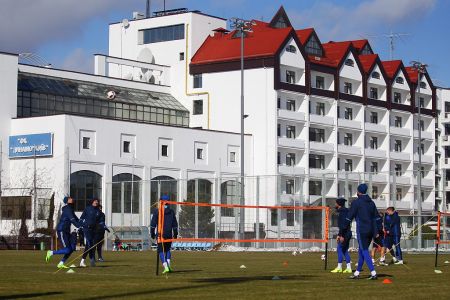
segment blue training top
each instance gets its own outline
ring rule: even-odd
[[[83,229],[95,230],[97,224],[99,224],[101,215],[100,214],[100,210],[96,207],[90,205],[85,208],[80,218],[80,223],[81,221]]]
[[[164,216],[163,233],[163,237],[164,239],[168,239],[177,238],[178,234],[178,224],[175,213],[171,208],[166,205],[164,208]],[[152,238],[155,238],[157,234],[158,220],[159,211],[155,210],[152,217],[151,222],[151,234]]]
[[[390,236],[401,236],[401,232],[400,219],[398,212],[395,211],[392,215],[386,215],[386,217],[385,217],[388,221],[387,223],[385,219],[385,229],[390,232],[389,233]]]
[[[357,199],[352,202],[351,206],[346,219],[349,225],[354,218],[356,220],[357,228],[357,232],[360,233],[371,234],[375,236],[378,233],[376,221],[380,218],[375,204],[372,200],[368,195],[359,195]]]
[[[57,226],[57,231],[61,231],[65,232],[70,233],[71,224],[73,224],[76,228],[80,227],[80,223],[78,218],[75,214],[72,205],[66,205],[64,206],[63,206],[61,215],[60,220]]]
[[[351,230],[350,225],[346,220],[349,210],[349,209],[345,207],[341,207],[337,210],[338,214],[338,225],[339,231],[338,236],[349,238],[351,237]]]

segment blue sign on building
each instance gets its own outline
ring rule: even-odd
[[[34,157],[53,156],[53,133],[44,133],[42,134],[18,135],[9,137],[9,158],[17,158]]]

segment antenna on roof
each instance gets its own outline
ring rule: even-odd
[[[151,13],[150,12],[150,6],[151,2],[150,0],[146,0],[146,18],[150,18]]]
[[[383,34],[376,36],[377,35],[372,36],[368,36],[368,37],[373,38],[377,38],[381,37],[389,39],[389,44],[390,60],[393,60],[394,58],[395,43],[395,39],[399,39],[403,40],[402,36],[403,37],[405,36],[409,36],[412,34],[406,33],[396,33],[391,31],[389,34]]]

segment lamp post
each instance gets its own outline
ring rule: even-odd
[[[418,175],[417,179],[418,187],[417,186],[418,192],[418,214],[419,216],[417,225],[418,227],[417,233],[418,235],[418,248],[422,247],[422,149],[421,144],[422,146],[421,125],[421,110],[420,95],[420,91],[421,75],[425,73],[427,65],[417,61],[412,61],[411,64],[413,69],[417,70],[418,74],[417,83],[417,96],[415,98],[418,104],[418,138],[419,142],[418,149]]]
[[[241,124],[240,129],[241,129],[240,136],[241,141],[240,170],[241,183],[240,196],[240,205],[245,205],[245,196],[244,179],[245,173],[244,156],[244,149],[245,145],[244,138],[244,120],[246,117],[244,110],[244,38],[246,33],[252,31],[252,27],[254,24],[254,22],[250,20],[246,20],[238,18],[232,18],[230,21],[231,28],[236,29],[236,31],[240,36],[240,42],[241,82],[241,90],[240,117]],[[240,210],[240,227],[239,225],[240,238],[243,239],[245,231],[245,219],[244,210],[242,207]]]

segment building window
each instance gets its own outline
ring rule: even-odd
[[[425,89],[427,88],[427,84],[425,82],[421,81],[420,84],[420,88]]]
[[[176,40],[184,39],[184,24],[177,24],[179,25],[174,25],[154,28],[141,30],[143,34],[143,43],[146,44],[161,42]]]
[[[400,164],[395,164],[395,168],[394,168],[396,176],[402,176],[402,165]]]
[[[309,157],[309,166],[310,168],[319,169],[325,169],[325,156],[323,155],[310,154]]]
[[[295,46],[291,45],[290,45],[286,47],[286,51],[292,53],[296,53],[297,50]]]
[[[88,204],[95,198],[101,201],[102,189],[102,176],[94,172],[90,171],[83,170],[70,174],[70,194],[75,200],[75,211],[83,211]]]
[[[322,182],[320,181],[316,181],[310,180],[309,183],[309,194],[312,195],[321,195],[322,193]]]
[[[316,76],[316,83],[315,87],[318,89],[324,89],[325,87],[325,81],[324,77],[320,76]]]
[[[352,108],[346,107],[344,113],[344,118],[348,120],[353,120],[353,117]]]
[[[316,105],[316,114],[321,116],[325,116],[325,104],[320,102],[319,101]]]
[[[164,157],[168,157],[168,145],[161,145],[161,156]]]
[[[203,149],[199,148],[195,149],[197,150],[196,153],[197,159],[202,160],[203,160]]]
[[[373,87],[370,87],[370,93],[369,98],[374,99],[378,99],[378,89]]]
[[[402,96],[401,98],[401,93],[397,92],[394,92],[394,103],[401,103],[401,100]]]
[[[395,140],[394,149],[395,152],[401,152],[402,150],[402,141],[400,140]]]
[[[420,97],[419,100],[419,107],[421,108],[425,108],[425,99],[422,97]]]
[[[295,194],[294,183],[294,179],[287,179],[286,182],[286,194]]]
[[[425,125],[424,124],[424,120],[420,120],[419,123],[419,129],[422,131],[424,131]]]
[[[371,73],[371,77],[375,79],[380,79],[380,73],[375,71]]]
[[[396,83],[400,84],[404,84],[404,79],[401,77],[397,77],[395,80]]]
[[[345,161],[344,165],[345,171],[351,172],[352,170],[353,172],[353,163],[352,159],[345,159]]]
[[[281,125],[279,124],[277,124],[277,136],[280,137],[281,137]]]
[[[202,115],[203,113],[203,100],[194,100],[193,103],[193,115]]]
[[[420,173],[422,178],[426,177],[425,176],[425,167],[422,166],[421,169]]]
[[[421,146],[417,148],[417,152],[422,154],[423,156],[425,152],[425,146],[422,142],[420,145]]]
[[[120,212],[128,213],[139,213],[139,205],[140,201],[139,197],[140,191],[140,184],[141,178],[135,175],[128,173],[122,173],[116,175],[112,177],[112,213],[122,213]],[[121,206],[122,200],[122,196],[123,198],[124,207]]]
[[[31,209],[32,211],[31,205],[32,201],[31,200],[31,196],[2,196],[1,201],[1,216],[2,220],[22,220],[20,219],[31,220]]]
[[[278,222],[278,210],[276,209],[271,209],[271,226],[277,226]]]
[[[286,154],[286,165],[289,166],[295,166],[296,162],[296,157],[295,153],[290,153]]]
[[[354,67],[354,61],[351,59],[346,59],[345,62],[346,67],[347,66]]]
[[[352,94],[352,83],[346,82],[344,82],[344,93],[348,94]]]
[[[295,111],[296,109],[296,101],[294,100],[287,100],[286,105],[286,109],[290,111]]]
[[[370,123],[374,124],[378,124],[378,113],[376,112],[371,112],[370,115]]]
[[[230,153],[229,160],[229,161],[233,163],[236,162],[236,152],[231,151]]]
[[[378,172],[378,162],[371,162],[370,171],[372,173],[377,174]]]
[[[221,204],[239,204],[240,192],[241,185],[238,181],[234,180],[230,180],[221,184]],[[222,207],[221,210],[221,216],[226,217],[234,217],[235,215],[235,208]]]
[[[401,188],[397,188],[396,191],[396,201],[401,201],[402,199],[402,190]]]
[[[131,142],[129,141],[123,141],[123,153],[129,153],[131,152],[130,145],[131,147]]]
[[[82,139],[83,144],[83,146],[82,144],[83,149],[90,149],[91,147],[91,141],[90,137],[83,137],[83,141]]]
[[[345,133],[344,138],[344,145],[351,146],[353,145],[352,136],[352,134],[350,133]]]
[[[370,137],[370,148],[373,149],[378,149],[378,138],[376,137]]]
[[[398,128],[402,127],[402,118],[399,116],[395,116],[394,122],[394,126],[396,127],[400,127]]]
[[[202,88],[202,74],[197,74],[193,76],[193,88]]]
[[[374,186],[372,186],[372,199],[378,199],[378,187]]]
[[[286,128],[286,137],[288,138],[295,139],[296,137],[296,131],[295,133],[296,129],[295,126],[291,125],[287,125]]]
[[[277,164],[280,165],[281,165],[281,153],[279,152],[277,152]]]
[[[317,38],[313,35],[312,35],[310,39],[308,41],[305,48],[306,53],[307,53],[311,55],[319,56],[319,57],[323,56],[323,52],[320,44]]]
[[[295,77],[295,73],[294,71],[286,70],[286,82],[291,84],[295,84],[296,80]]]
[[[179,59],[180,61],[184,61],[185,57],[184,52],[180,52],[179,55]]]
[[[277,98],[277,108],[280,109],[281,107],[281,99],[279,98]]]
[[[309,133],[309,140],[311,141],[323,143],[325,142],[325,130],[323,129],[315,128],[311,128],[310,126]]]
[[[287,209],[289,210],[286,210],[286,226],[294,226],[295,222],[295,210],[291,209]]]

